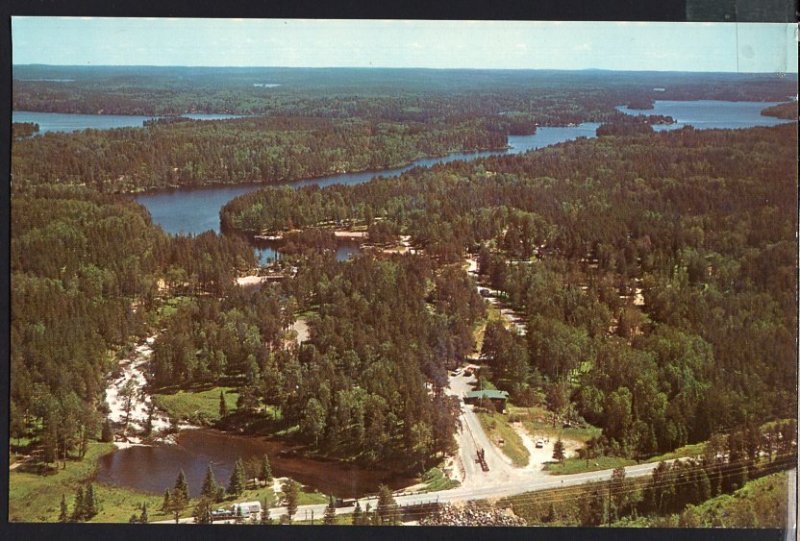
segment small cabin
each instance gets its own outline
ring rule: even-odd
[[[478,390],[469,392],[464,395],[464,402],[467,404],[480,405],[482,401],[487,400],[491,401],[496,411],[501,413],[505,411],[506,403],[508,399],[508,392],[500,390]]]

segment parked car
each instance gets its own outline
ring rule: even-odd
[[[535,445],[536,448],[543,448],[544,446],[544,440],[540,438],[536,440]]]

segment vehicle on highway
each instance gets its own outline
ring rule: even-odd
[[[257,501],[248,502],[236,503],[231,506],[230,510],[233,516],[239,516],[248,517],[252,515],[256,515],[261,513],[262,509],[261,503]]]

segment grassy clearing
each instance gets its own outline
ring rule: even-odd
[[[329,502],[329,497],[315,489],[310,489],[310,487],[300,488],[298,500],[298,505],[325,504]],[[272,502],[278,502],[284,499],[285,496],[283,492],[276,492],[276,499]]]
[[[318,306],[313,306],[308,309],[304,311],[296,313],[296,319],[303,319],[307,320],[318,315]]]
[[[347,525],[347,526],[352,525],[352,513],[346,514],[337,514],[335,517],[334,525],[342,526]],[[315,516],[313,524],[311,520],[295,520],[292,524],[299,525],[323,525],[323,516]],[[301,513],[299,511],[295,518],[296,519],[300,518]],[[279,517],[274,517],[272,518],[276,519]]]
[[[591,458],[588,460],[581,458],[570,458],[561,463],[546,463],[544,469],[554,475],[565,475],[595,471],[610,469],[628,466],[636,464],[634,460],[622,457],[606,456]]]
[[[707,442],[700,442],[700,443],[683,446],[670,452],[647,459],[647,462],[657,462],[675,459],[677,458],[694,457],[702,456]]]
[[[73,504],[75,492],[78,487],[86,484],[93,477],[99,458],[115,449],[112,443],[90,443],[87,453],[82,461],[68,461],[66,469],[60,469],[48,475],[42,475],[15,470],[9,473],[9,520],[15,522],[54,522],[58,520],[62,495],[65,497],[71,512]],[[139,512],[142,503],[147,503],[150,520],[165,520],[169,517],[158,512],[162,500],[160,496],[95,483],[94,486],[100,509],[98,515],[93,518],[91,522],[127,522],[131,515]]]
[[[165,300],[158,308],[156,314],[159,320],[170,317],[176,313],[180,306],[190,304],[194,302],[194,298],[187,296],[171,296]]]
[[[551,419],[553,415],[543,408],[535,406],[527,408],[516,406],[510,404],[507,406],[508,414],[523,423],[526,429],[535,437],[547,437],[551,439],[556,439],[560,437],[565,440],[569,439],[583,443],[600,435],[602,431],[600,428],[589,425],[585,427],[573,427],[565,428],[558,423],[554,428]]]
[[[482,349],[485,334],[486,327],[490,321],[505,321],[502,317],[498,308],[491,304],[486,303],[486,317],[476,323],[473,334],[475,341],[475,349],[479,354]]]
[[[446,476],[441,469],[434,467],[423,474],[422,480],[426,485],[425,490],[431,492],[435,491],[446,490],[460,486],[460,482],[453,480]]]
[[[523,444],[519,435],[509,423],[505,415],[496,413],[493,414],[481,412],[477,414],[484,430],[492,441],[499,447],[503,453],[511,459],[513,464],[518,467],[526,467],[529,461],[529,453]],[[497,445],[497,443],[500,439],[504,440],[503,445]]]
[[[154,394],[152,398],[157,407],[167,412],[170,417],[202,424],[212,424],[219,420],[219,398],[220,392],[224,392],[225,400],[229,412],[235,410],[239,394],[231,387],[215,387],[202,391],[186,391],[180,390],[173,394]]]

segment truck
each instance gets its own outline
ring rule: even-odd
[[[249,516],[260,514],[262,510],[261,502],[257,501],[236,503],[231,506],[230,510],[233,517],[251,517]]]

